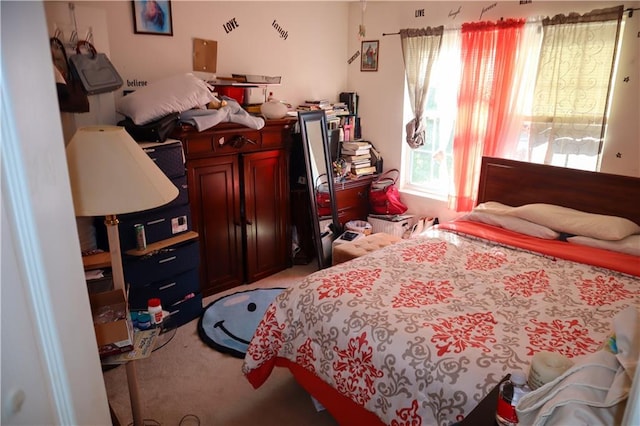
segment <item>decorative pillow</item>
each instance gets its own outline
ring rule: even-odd
[[[526,220],[511,216],[481,212],[483,211],[475,211],[475,210],[460,217],[461,220],[465,220],[483,223],[499,227],[527,235],[544,239],[557,239],[559,234],[551,229]]]
[[[640,226],[625,218],[589,213],[560,206],[547,204],[528,204],[511,209],[507,214],[545,226],[557,231],[575,235],[586,236],[603,240],[619,240],[631,235],[640,233]]]
[[[186,73],[156,81],[131,93],[119,99],[116,105],[116,111],[131,119],[137,125],[145,124],[174,112],[182,112],[197,107],[201,107],[216,99],[205,82],[191,73]]]
[[[582,236],[575,236],[567,238],[568,242],[577,244],[609,250],[622,253],[640,256],[640,235],[631,235],[627,237],[616,241],[603,240]]]

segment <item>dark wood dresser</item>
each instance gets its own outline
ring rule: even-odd
[[[295,120],[282,119],[278,120],[267,120],[265,127],[258,130],[232,123],[223,123],[201,132],[189,125],[183,124],[171,136],[183,142],[185,153],[189,196],[194,231],[200,235],[200,261],[201,289],[204,297],[242,284],[256,281],[291,266],[290,200],[288,162],[292,127]]]
[[[362,176],[357,179],[340,182],[334,184],[334,188],[336,195],[339,221],[341,225],[353,220],[366,220],[370,210],[369,201],[369,192],[371,183],[377,175]]]

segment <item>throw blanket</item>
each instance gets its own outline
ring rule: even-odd
[[[614,336],[608,350],[602,350],[584,357],[561,376],[521,398],[516,409],[519,420],[522,424],[533,425],[558,424],[621,424],[627,399],[635,372],[640,351],[640,316],[635,308],[630,307],[617,314],[613,321]]]
[[[264,127],[265,123],[264,118],[253,116],[241,107],[237,101],[228,97],[224,96],[221,98],[227,101],[227,105],[217,109],[192,109],[181,113],[180,121],[194,126],[199,131],[203,131],[223,122],[231,122],[243,125],[247,127],[253,128],[258,130]]]

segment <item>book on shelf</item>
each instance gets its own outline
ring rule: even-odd
[[[348,162],[352,162],[350,163],[361,161],[370,161],[371,157],[371,153],[369,151],[367,154],[357,155],[342,155],[344,159]]]
[[[352,169],[360,169],[364,167],[370,167],[371,165],[371,164],[370,160],[366,160],[368,161],[362,162],[350,163]]]
[[[365,141],[360,141],[352,140],[350,141],[346,141],[342,143],[343,148],[350,150],[367,149],[371,148],[372,146],[369,142]]]
[[[355,150],[347,149],[342,148],[341,153],[344,156],[358,156],[370,154],[370,148],[364,148]]]
[[[376,173],[376,167],[374,166],[366,166],[368,167],[355,168],[351,167],[351,173],[357,176],[361,176]]]

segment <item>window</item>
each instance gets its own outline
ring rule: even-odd
[[[622,6],[583,15],[561,15],[536,23],[543,26],[544,31],[517,46],[514,54],[520,58],[522,70],[529,70],[529,79],[524,71],[517,78],[518,83],[524,80],[530,81],[505,101],[510,105],[500,107],[506,113],[516,116],[514,121],[510,116],[512,129],[491,134],[496,141],[489,141],[480,136],[478,141],[464,147],[487,156],[486,144],[513,145],[508,149],[491,147],[502,157],[587,170],[598,170],[601,156],[608,107],[622,13]],[[404,188],[421,192],[435,198],[457,195],[453,177],[455,125],[458,112],[457,102],[459,86],[466,84],[461,78],[477,78],[475,73],[461,72],[460,30],[444,31],[441,47],[433,65],[423,116],[425,128],[424,144],[414,150],[404,144]],[[481,124],[489,120],[486,115],[474,119]],[[490,75],[494,70],[482,69],[477,73]],[[411,108],[407,106],[408,116],[404,122],[411,120]],[[475,188],[471,181],[465,181],[466,186]],[[464,157],[474,155],[467,152]]]

